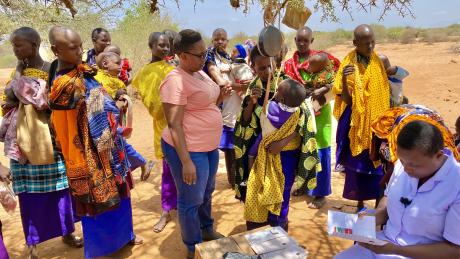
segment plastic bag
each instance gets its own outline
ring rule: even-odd
[[[15,195],[10,185],[4,182],[0,182],[0,202],[5,210],[9,213],[13,213],[14,212],[17,205],[17,200]]]

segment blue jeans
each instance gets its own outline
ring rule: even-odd
[[[202,242],[202,231],[209,231],[213,230],[213,225],[214,221],[211,215],[212,199],[212,194],[215,188],[215,177],[217,172],[219,160],[218,149],[208,152],[189,152],[190,156],[196,168],[196,173],[197,177],[196,184],[192,185],[188,185],[183,181],[182,172],[182,164],[174,147],[168,144],[162,140],[162,149],[166,159],[171,169],[172,175],[178,192],[177,203],[179,223],[181,228],[182,239],[189,251],[195,251],[195,245]]]

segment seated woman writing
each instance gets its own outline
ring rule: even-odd
[[[402,129],[397,138],[397,152],[399,159],[395,165],[395,169],[385,192],[385,196],[380,202],[375,214],[377,225],[387,224],[382,232],[377,233],[377,238],[389,242],[382,246],[378,246],[360,243],[339,254],[334,258],[460,258],[460,165],[455,159],[451,151],[444,147],[443,135],[437,127],[424,121],[417,120],[409,123]]]

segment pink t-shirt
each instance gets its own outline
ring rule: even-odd
[[[191,152],[208,152],[217,148],[219,143],[223,125],[221,113],[215,103],[220,93],[219,86],[215,83],[202,71],[198,72],[193,76],[189,74],[179,67],[170,72],[160,86],[160,95],[162,103],[166,103],[185,106],[184,118],[182,123],[187,147],[187,150]],[[170,133],[169,128],[165,128],[162,135],[163,140],[170,145],[175,146]]]

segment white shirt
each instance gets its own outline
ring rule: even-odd
[[[386,237],[397,244],[402,245],[406,245],[425,244],[447,240],[455,244],[460,245],[460,164],[456,161],[451,152],[446,150],[447,160],[434,176],[418,188],[418,179],[409,176],[405,171],[400,161],[396,163],[393,174],[391,178],[385,194],[388,198],[387,209],[389,219],[384,231]],[[400,201],[402,197],[406,198],[412,202],[407,207]]]
[[[388,241],[402,246],[409,245],[433,243],[447,240],[455,244],[460,245],[460,165],[453,156],[447,149],[444,153],[448,154],[448,158],[444,164],[434,176],[417,189],[419,180],[411,177],[406,173],[400,161],[396,163],[393,174],[391,178],[385,194],[388,198],[387,209],[389,217],[385,230],[377,233],[377,239]],[[350,248],[338,254],[333,258],[338,259],[408,259],[407,257],[390,254],[376,254],[365,248],[358,245],[355,245]],[[400,201],[401,197],[408,198],[411,202],[406,208]]]

